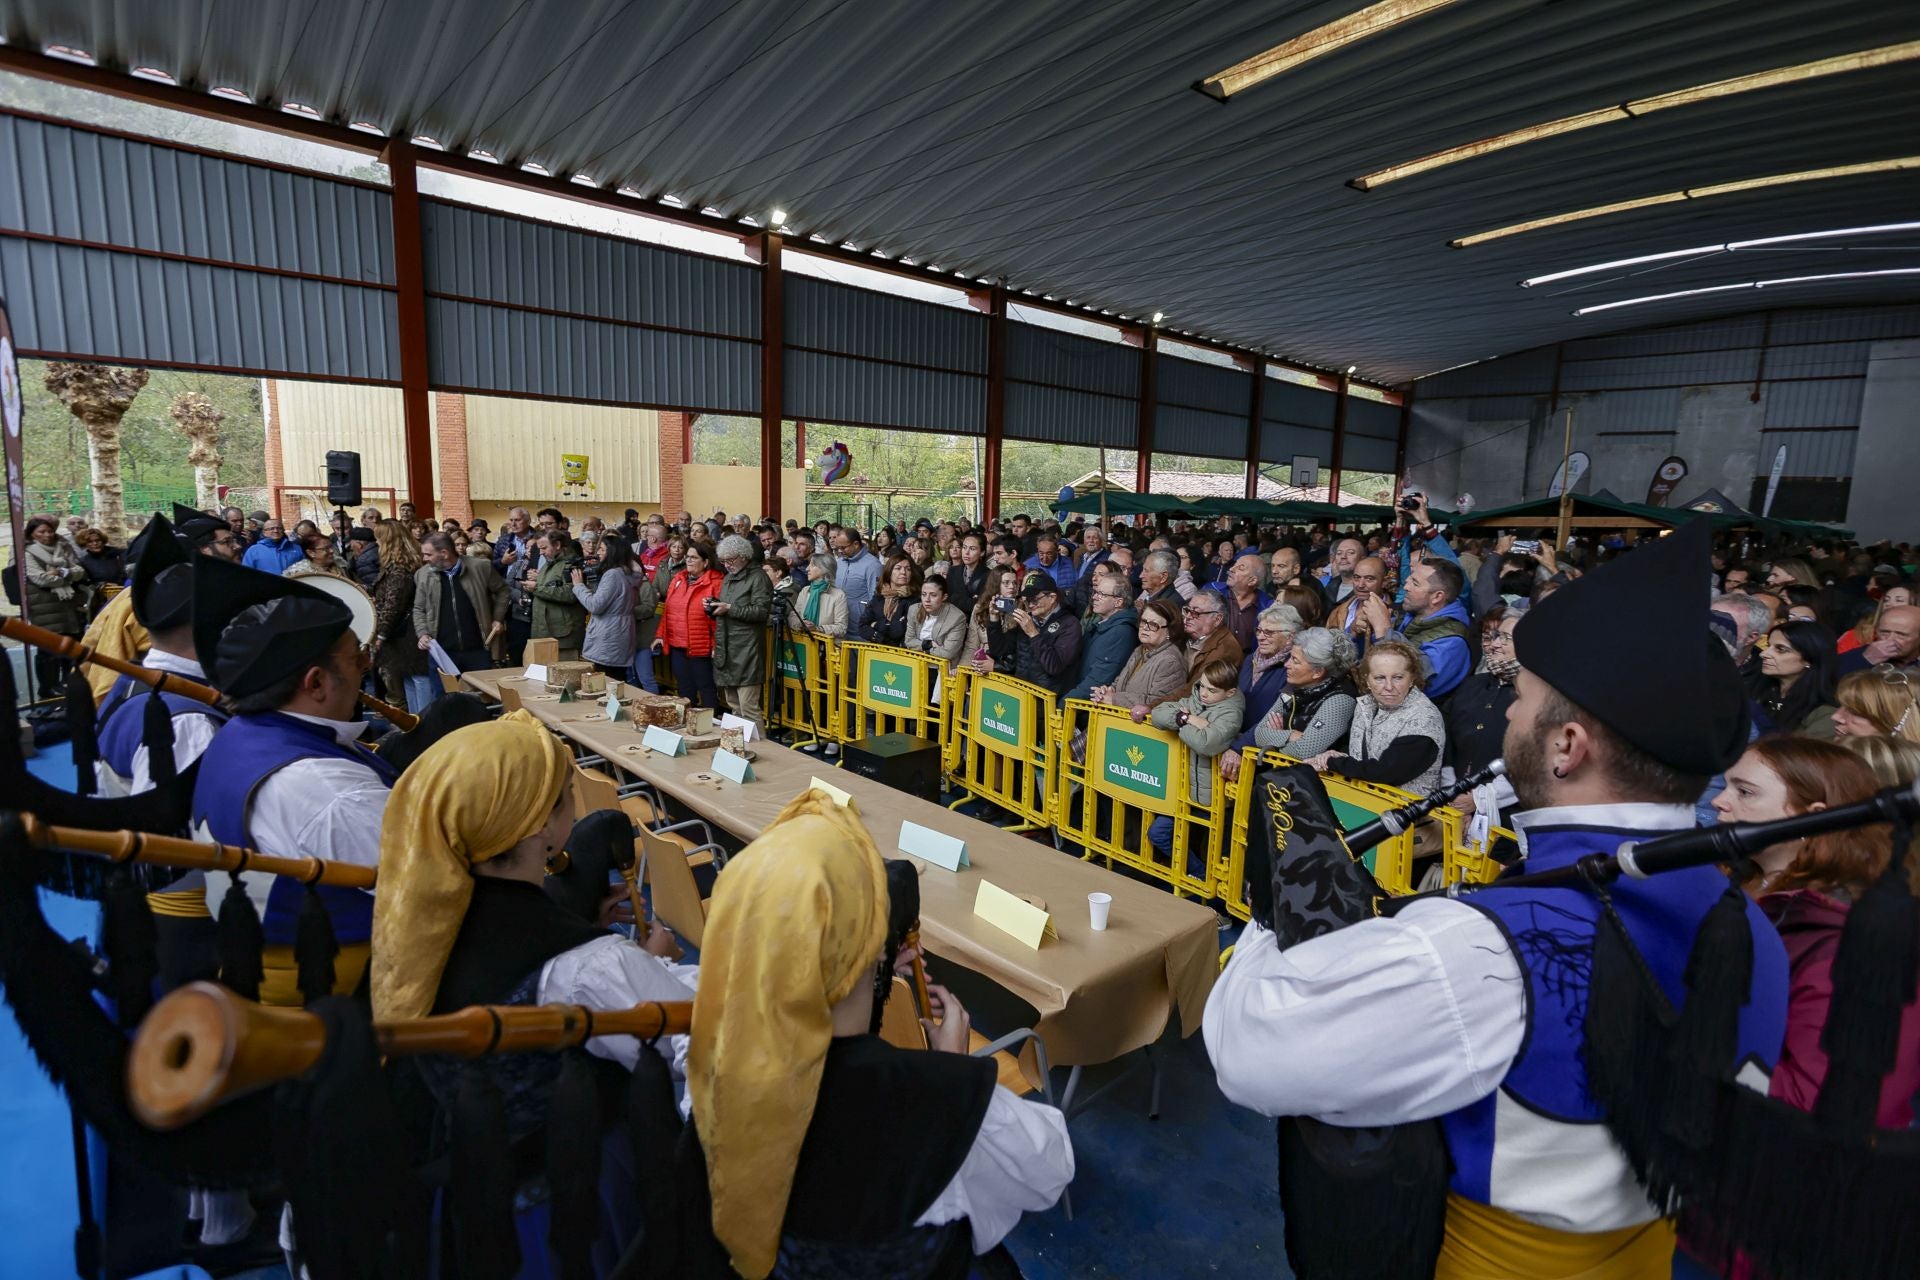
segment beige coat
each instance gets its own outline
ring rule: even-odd
[[[934,618],[934,626],[930,643],[922,644],[921,631],[925,620],[921,605],[917,601],[908,609],[904,638],[904,647],[917,651],[924,651],[952,666],[966,650],[969,628],[966,616],[952,603],[944,603]]]

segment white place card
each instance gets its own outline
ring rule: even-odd
[[[743,731],[745,741],[752,742],[760,736],[757,727],[753,721],[724,712],[719,718],[717,727],[721,729],[738,729]]]
[[[545,683],[549,678],[546,666],[542,664],[534,664],[525,668],[521,678],[529,682]]]
[[[715,750],[713,761],[713,771],[721,776],[734,782],[743,784],[755,781],[751,762],[745,757],[720,748]]]
[[[686,748],[684,736],[657,725],[650,725],[643,737],[642,746],[670,757],[686,756]]]
[[[900,851],[932,863],[951,872],[970,866],[965,841],[911,821],[902,821],[898,843]]]

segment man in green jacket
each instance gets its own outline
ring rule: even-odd
[[[585,611],[574,596],[570,571],[584,563],[580,547],[565,534],[555,529],[541,534],[543,563],[532,591],[531,637],[536,638],[550,637],[558,640],[560,660],[579,659],[585,628]]]
[[[753,547],[745,537],[733,533],[721,539],[716,553],[725,576],[713,611],[716,620],[713,656],[714,680],[732,714],[754,722],[757,729],[764,732],[763,697],[768,620],[771,615],[772,591],[769,577],[753,565]]]

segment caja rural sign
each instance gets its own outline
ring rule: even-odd
[[[927,704],[923,678],[924,668],[917,663],[891,660],[870,652],[862,652],[860,667],[862,677],[858,686],[860,702],[871,710],[894,715],[916,715]]]
[[[1100,717],[1090,727],[1089,758],[1094,767],[1090,781],[1094,787],[1128,803],[1160,813],[1174,814],[1179,806],[1179,787],[1184,783],[1184,769],[1176,776],[1175,740],[1155,730],[1143,730],[1110,717]]]
[[[972,695],[973,736],[981,745],[1007,755],[1020,755],[1029,744],[1027,733],[1028,726],[1035,723],[1037,712],[1032,694],[1014,687],[1008,682],[990,676],[976,681]]]

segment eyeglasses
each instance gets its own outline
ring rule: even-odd
[[[1150,619],[1142,619],[1137,626],[1143,630],[1147,629],[1166,630],[1166,623],[1158,620]]]
[[[1483,640],[1483,647],[1505,647],[1511,645],[1511,637],[1504,632],[1494,631],[1486,635]]]
[[[1182,611],[1183,615],[1190,617],[1206,617],[1217,616],[1223,611],[1217,610],[1207,610],[1197,609],[1190,607],[1185,607]]]

